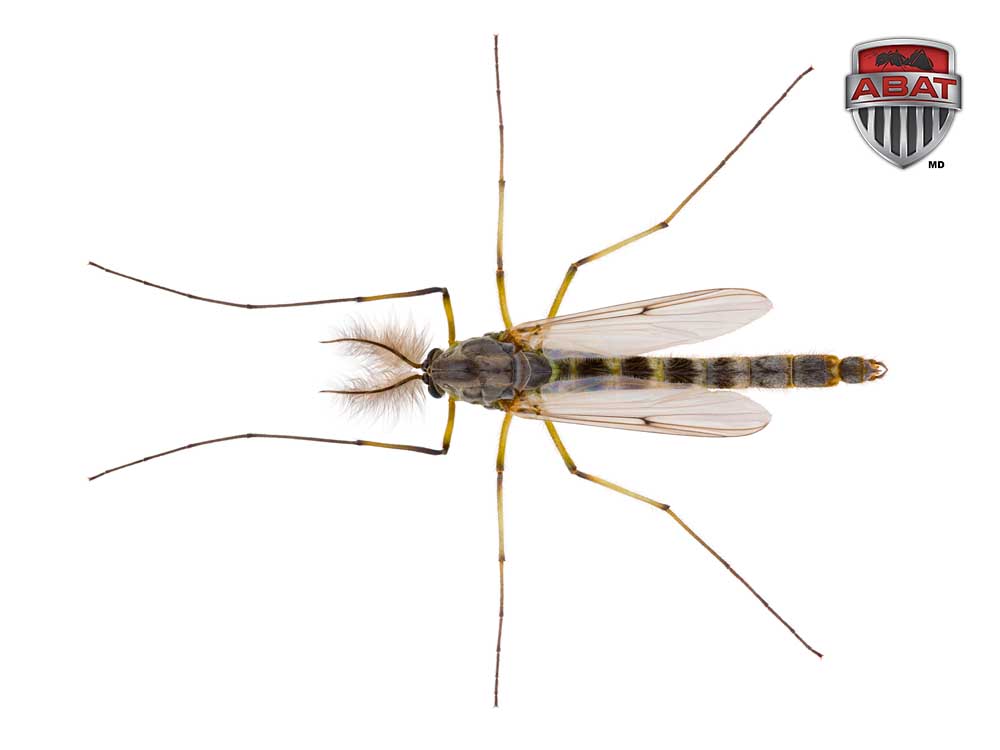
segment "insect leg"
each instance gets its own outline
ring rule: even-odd
[[[718,553],[682,520],[668,505],[632,491],[596,476],[580,471],[576,466],[563,444],[561,439],[552,422],[546,421],[545,424],[556,447],[571,474],[595,483],[619,493],[641,501],[665,512],[718,561],[745,587],[749,590],[766,609],[804,646],[818,657],[822,658],[822,654],[805,641],[787,621],[779,615],[761,595]]]
[[[494,50],[496,89],[499,127],[499,168],[498,191],[497,257],[497,264],[496,279],[500,307],[505,329],[509,329],[513,327],[507,304],[503,265],[503,229],[505,184],[504,173],[504,127],[503,123],[499,71],[498,44],[498,35],[494,35]]]
[[[455,399],[449,399],[448,410],[448,417],[440,448],[362,440],[349,440],[293,435],[258,433],[246,433],[200,441],[151,455],[108,469],[88,478],[94,480],[110,473],[148,461],[182,451],[211,444],[246,438],[265,438],[280,439],[381,448],[416,452],[428,455],[446,455],[450,445],[454,422],[455,410]]]
[[[723,159],[674,209],[664,220],[645,230],[592,254],[571,263],[553,302],[547,317],[555,317],[558,311],[568,287],[581,266],[604,257],[636,241],[667,227],[670,223],[696,194],[702,189],[740,148],[800,80],[811,71],[811,66],[796,78],[781,95],[764,113],[753,126]]]
[[[498,707],[499,671],[503,620],[504,614],[504,564],[505,560],[504,545],[503,500],[503,477],[507,436],[513,414],[507,411],[503,421],[500,434],[496,466],[497,478],[497,501],[499,548],[498,558],[499,566],[499,607],[494,689],[494,707]]]
[[[441,293],[445,315],[447,320],[449,345],[456,342],[454,317],[449,293],[446,287],[431,287],[417,290],[376,295],[283,303],[261,304],[238,303],[205,297],[177,290],[122,273],[102,266],[91,261],[89,265],[116,276],[171,293],[191,299],[216,304],[247,309],[266,309],[299,307],[350,302],[363,302],[414,297],[437,293]]]

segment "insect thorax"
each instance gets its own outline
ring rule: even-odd
[[[515,345],[486,336],[460,341],[433,357],[426,367],[428,384],[434,396],[434,390],[463,401],[490,407],[500,401],[512,399],[522,391],[537,388],[551,379],[551,368],[546,358],[538,353],[519,350]]]

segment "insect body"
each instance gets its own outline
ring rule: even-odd
[[[908,58],[897,50],[879,53],[876,58],[876,65],[884,67],[883,69],[889,65],[900,68],[905,67],[912,67],[926,71],[933,71],[933,64],[927,55],[925,49],[917,49]]]
[[[844,358],[817,354],[698,358],[639,356],[648,352],[706,340],[743,326],[771,309],[764,295],[745,289],[715,289],[649,300],[523,324],[508,331],[458,342],[444,351],[434,348],[422,365],[424,381],[435,398],[446,394],[457,400],[512,412],[518,416],[550,418],[554,421],[580,421],[553,406],[573,393],[577,404],[586,399],[591,410],[605,404],[604,426],[689,434],[692,429],[712,430],[696,421],[714,405],[743,403],[745,411],[733,413],[734,423],[727,428],[717,427],[719,437],[743,430],[755,431],[766,425],[766,412],[748,399],[720,391],[756,388],[830,387],[841,383],[860,383],[881,378],[887,370],[880,361],[856,356]],[[638,407],[636,391],[643,391],[650,402],[662,404],[668,393],[674,410],[691,409],[686,425],[650,421],[642,425],[615,421],[617,390],[631,393],[631,409]],[[743,424],[754,413],[759,421]],[[714,413],[711,421],[718,422],[720,413]]]
[[[443,455],[449,451],[457,402],[476,404],[504,412],[496,461],[499,583],[499,613],[493,693],[497,705],[504,597],[503,475],[508,429],[514,416],[543,422],[569,473],[652,506],[670,516],[688,535],[720,562],[804,647],[821,657],[722,556],[678,516],[671,506],[577,468],[554,424],[563,422],[667,434],[712,437],[751,435],[769,424],[768,411],[737,390],[757,388],[821,387],[879,379],[887,372],[881,361],[855,356],[844,358],[816,354],[697,358],[654,356],[656,352],[717,337],[750,323],[772,307],[764,295],[747,289],[714,289],[675,295],[560,316],[558,312],[568,287],[582,267],[669,226],[682,209],[726,163],[810,69],[802,72],[729,153],[665,219],[617,243],[570,264],[546,318],[513,326],[507,308],[503,263],[504,169],[504,135],[497,41],[493,39],[500,151],[496,279],[503,331],[458,341],[449,290],[437,286],[365,297],[348,297],[275,304],[236,303],[187,293],[92,264],[105,272],[195,300],[248,309],[281,308],[352,302],[360,303],[440,294],[448,328],[448,346],[428,351],[423,337],[399,327],[378,328],[362,323],[329,342],[347,346],[364,370],[350,389],[329,391],[350,399],[349,403],[378,410],[397,407],[418,396],[423,383],[433,398],[447,397],[447,419],[440,447],[260,432],[235,434],[199,441],[138,459],[97,474],[91,480],[145,461],[215,443],[252,438],[296,440]]]

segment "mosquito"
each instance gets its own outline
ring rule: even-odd
[[[734,437],[754,434],[769,424],[769,412],[738,390],[829,387],[841,383],[855,384],[881,379],[888,370],[881,361],[864,357],[809,354],[692,358],[649,355],[673,347],[705,341],[738,329],[765,314],[772,305],[763,294],[748,289],[720,288],[673,295],[558,316],[565,293],[580,269],[669,226],[691,199],[717,174],[812,67],[801,72],[730,151],[663,221],[570,264],[545,318],[514,326],[508,311],[503,260],[504,193],[504,128],[500,87],[498,36],[494,36],[494,65],[499,133],[498,215],[496,241],[496,282],[503,330],[464,340],[457,339],[450,295],[444,286],[375,295],[272,304],[237,303],[183,292],[91,263],[107,273],[194,300],[248,309],[271,309],[408,298],[440,294],[448,331],[447,348],[428,348],[429,341],[410,326],[357,323],[342,335],[322,343],[345,344],[363,371],[350,389],[322,391],[345,396],[356,410],[396,411],[421,398],[424,388],[432,398],[447,397],[447,419],[440,447],[271,433],[244,433],[199,441],[130,461],[92,476],[91,480],[154,459],[206,445],[251,438],[283,439],[408,451],[434,456],[448,454],[458,401],[502,412],[496,463],[496,496],[498,527],[499,605],[493,690],[494,706],[498,706],[501,645],[504,615],[504,535],[503,480],[508,431],[514,416],[542,422],[570,474],[662,510],[736,578],[803,646],[818,657],[823,655],[805,640],[728,561],[686,523],[671,506],[578,468],[556,428],[557,422],[675,435],[706,437]]]

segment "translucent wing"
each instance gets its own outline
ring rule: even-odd
[[[511,332],[513,340],[525,347],[550,353],[561,352],[589,353],[604,355],[637,355],[681,345],[707,340],[735,330],[760,317],[771,308],[771,303],[764,295],[748,289],[712,289],[657,298],[530,322],[516,326]]]
[[[551,384],[516,401],[514,413],[524,418],[679,435],[709,437],[732,437],[748,435],[763,429],[770,421],[770,414],[758,403],[734,391],[708,390],[695,386],[665,384],[611,376],[605,376]]]

